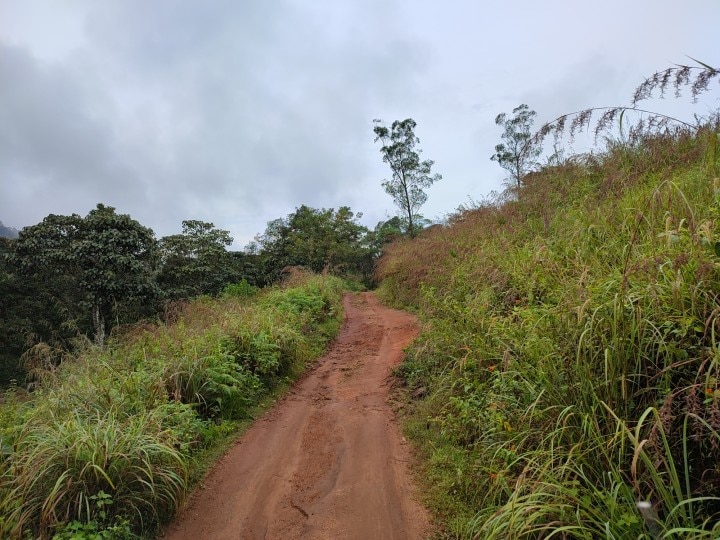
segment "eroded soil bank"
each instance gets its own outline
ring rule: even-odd
[[[400,362],[403,348],[418,334],[412,315],[381,306],[371,293],[345,295],[346,320],[340,335],[326,356],[270,411],[255,423],[222,459],[195,493],[179,519],[168,528],[166,538],[171,540],[232,539],[422,539],[429,532],[428,513],[420,504],[409,470],[410,450],[402,437],[388,402],[391,369]]]

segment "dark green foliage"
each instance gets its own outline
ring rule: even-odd
[[[388,220],[377,224],[373,232],[373,241],[379,253],[381,248],[402,236],[403,230],[408,227],[398,215]]]
[[[25,228],[21,231],[18,239],[12,242],[11,257],[16,268],[26,276],[47,283],[60,304],[59,308],[67,312],[66,320],[77,320],[80,329],[92,328],[96,343],[103,344],[107,332],[106,321],[136,320],[138,310],[142,313],[147,305],[152,306],[159,294],[152,275],[157,253],[154,233],[126,215],[116,214],[114,208],[100,204],[84,218],[78,215],[64,216],[50,215],[39,224]]]
[[[27,317],[25,310],[32,292],[26,285],[27,281],[19,278],[7,255],[11,248],[10,241],[4,238],[0,238],[0,300],[0,320],[3,324],[0,324],[0,386],[4,386],[14,379],[19,380],[23,375],[18,364],[18,358],[24,350],[26,341],[24,330]]]
[[[25,228],[16,240],[0,239],[0,360],[0,386],[24,377],[20,359],[23,354],[25,367],[33,371],[57,364],[65,352],[72,351],[82,341],[81,336],[93,335],[96,344],[102,344],[109,330],[147,318],[154,318],[165,309],[166,314],[172,311],[164,302],[220,293],[225,286],[245,279],[254,285],[258,274],[252,254],[226,252],[226,246],[233,242],[228,233],[202,221],[184,221],[182,234],[165,237],[158,244],[153,232],[128,216],[117,214],[113,208],[100,204],[85,217],[50,215],[37,225]]]
[[[367,229],[356,221],[362,214],[355,214],[348,206],[337,209],[314,209],[303,205],[286,217],[269,222],[265,232],[257,237],[249,249],[257,258],[259,265],[262,269],[262,283],[278,282],[287,268],[300,267],[316,272],[330,272],[337,275],[346,275],[358,277],[362,280],[371,276],[374,259],[374,253],[369,242]]]
[[[194,220],[187,220],[182,223],[183,233],[165,237],[160,240],[161,266],[157,281],[166,298],[174,300],[190,298],[205,294],[216,295],[228,284],[238,281],[245,276],[239,266],[244,262],[239,257],[226,251],[226,246],[231,245],[233,240],[228,231],[215,228],[213,224]]]
[[[356,281],[370,283],[378,243],[348,207],[318,210],[303,206],[287,217],[270,223],[266,232],[248,253],[226,251],[232,240],[228,231],[218,229],[211,223],[193,220],[183,221],[183,233],[165,237],[156,243],[153,232],[126,215],[118,215],[113,208],[100,204],[85,217],[49,215],[39,224],[24,229],[17,240],[0,239],[0,357],[0,385],[24,377],[20,360],[32,372],[56,366],[67,352],[72,351],[89,335],[101,346],[110,331],[145,318],[152,319],[163,315],[170,321],[182,301],[205,295],[252,296],[258,286],[279,282],[290,267],[301,267],[318,272],[332,272]]]
[[[409,118],[401,121],[394,121],[390,128],[383,125],[381,120],[374,120],[375,142],[380,141],[382,145],[380,150],[383,156],[383,161],[390,166],[392,173],[391,179],[383,182],[383,187],[399,208],[405,221],[407,232],[411,238],[417,234],[418,228],[419,209],[427,201],[427,195],[424,190],[443,177],[439,174],[432,174],[431,169],[434,162],[430,160],[419,161],[421,150],[415,148],[419,141],[414,131],[417,124],[413,119]]]

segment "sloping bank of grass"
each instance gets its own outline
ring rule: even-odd
[[[343,282],[335,277],[297,276],[286,285],[247,296],[247,288],[230,288],[224,298],[194,300],[183,307],[172,324],[138,327],[103,350],[91,350],[65,363],[54,373],[47,373],[41,387],[24,401],[9,392],[0,406],[0,433],[2,448],[0,459],[0,537],[125,538],[135,534],[152,535],[158,525],[170,518],[185,498],[191,476],[198,477],[210,451],[230,435],[265,396],[303,371],[306,363],[319,355],[341,326]]]
[[[586,157],[530,176],[519,200],[457,213],[449,225],[392,246],[380,262],[381,293],[388,301],[418,309],[424,328],[399,371],[416,397],[406,429],[421,448],[431,502],[449,537],[487,539],[544,538],[614,539],[718,538],[720,531],[720,196],[717,126],[697,136],[653,137],[635,148],[613,147],[602,157]]]

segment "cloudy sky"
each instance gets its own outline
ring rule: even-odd
[[[396,213],[391,200],[379,184],[390,175],[373,140],[372,121],[415,118],[424,158],[432,159],[443,180],[432,187],[423,214],[437,220],[464,203],[501,188],[504,171],[488,159],[501,135],[494,116],[525,102],[538,112],[538,124],[582,107],[627,104],[635,86],[654,72],[693,57],[717,66],[720,62],[717,28],[720,6],[718,0],[607,0],[601,3],[564,0],[508,0],[503,2],[415,0],[0,0],[0,221],[17,228],[36,223],[49,214],[86,214],[100,201],[130,215],[162,236],[179,232],[183,219],[202,219],[230,231],[240,249],[271,220],[289,214],[300,204],[326,208],[346,205],[365,214],[361,221],[370,227]],[[704,114],[719,104],[716,92],[688,111]]]

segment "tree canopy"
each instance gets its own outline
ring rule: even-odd
[[[18,377],[19,357],[30,349],[36,352],[26,356],[35,367],[56,366],[66,351],[74,348],[78,336],[90,336],[96,344],[102,345],[110,331],[121,325],[135,323],[144,318],[160,318],[167,312],[167,302],[223,293],[228,285],[244,282],[249,287],[270,284],[281,278],[286,267],[300,266],[316,272],[330,272],[370,283],[375,259],[382,245],[400,233],[399,218],[394,218],[373,232],[357,222],[361,216],[346,206],[335,209],[316,209],[303,205],[287,216],[268,223],[267,228],[245,252],[227,251],[233,240],[229,232],[204,221],[188,220],[182,222],[182,232],[156,240],[154,232],[127,215],[117,213],[113,207],[99,204],[86,215],[49,215],[38,224],[24,228],[17,239],[0,238],[0,339],[0,383]]]
[[[166,298],[173,299],[188,298],[204,294],[218,294],[227,283],[241,280],[244,276],[236,263],[238,261],[225,249],[232,244],[233,239],[228,231],[216,228],[214,224],[196,220],[187,220],[182,222],[182,233],[161,238],[160,245],[161,268],[158,278],[158,283]]]
[[[499,114],[494,121],[497,125],[503,127],[502,142],[495,147],[495,154],[491,155],[491,160],[495,161],[509,173],[508,183],[519,191],[522,185],[522,180],[537,164],[537,160],[542,151],[541,142],[533,138],[532,127],[536,113],[524,103],[512,110],[513,117],[509,117],[506,113]]]
[[[291,266],[301,266],[316,272],[328,272],[366,275],[370,273],[372,268],[372,251],[367,238],[368,230],[356,221],[362,214],[355,214],[347,205],[337,209],[316,209],[303,205],[286,217],[269,222],[264,233],[257,236],[249,249],[260,258],[265,280],[269,282],[278,280],[284,268]]]
[[[382,184],[385,190],[391,197],[401,211],[403,218],[406,222],[407,231],[410,237],[414,237],[417,233],[419,208],[427,201],[427,195],[424,190],[443,177],[439,174],[432,174],[431,169],[434,163],[432,160],[419,161],[421,150],[416,150],[416,145],[420,142],[414,131],[417,123],[411,118],[400,121],[394,121],[390,128],[384,126],[381,120],[374,120],[375,142],[380,141],[382,145],[380,150],[383,156],[383,161],[390,166],[392,173],[391,180],[385,180]]]
[[[52,283],[68,312],[75,312],[79,306],[91,319],[95,342],[103,344],[106,333],[106,320],[119,320],[123,310],[130,309],[135,301],[151,303],[159,296],[153,273],[157,258],[157,245],[153,231],[126,215],[116,213],[114,208],[99,204],[85,218],[75,214],[69,216],[49,215],[39,224],[24,228],[12,245],[12,257],[21,271]]]

